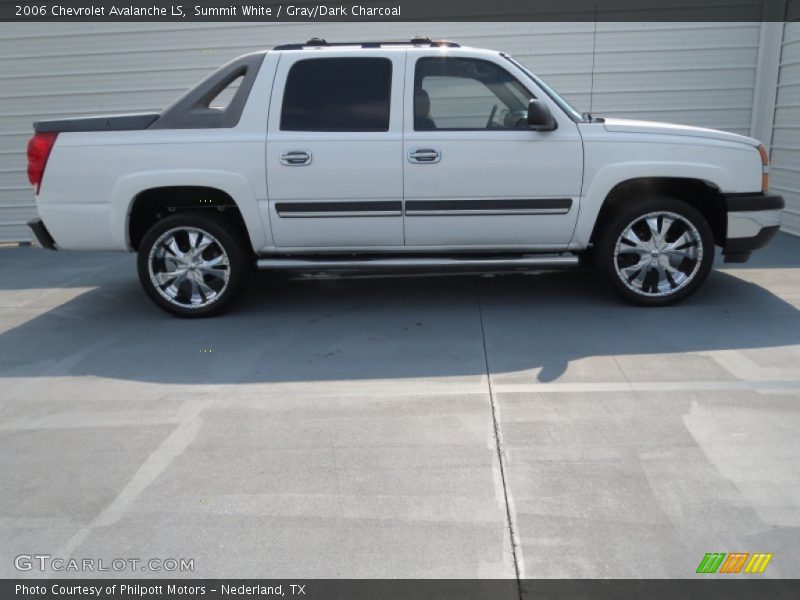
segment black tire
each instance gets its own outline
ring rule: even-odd
[[[603,222],[593,252],[596,268],[626,300],[641,306],[664,306],[680,302],[698,289],[710,273],[714,258],[714,236],[707,222],[700,212],[682,200],[673,197],[653,195],[632,200]],[[657,250],[648,254],[627,239],[643,239],[649,234],[651,240],[643,240],[643,246],[655,239],[645,216],[649,216],[662,236],[665,242],[676,243],[678,239],[685,235],[679,247],[683,249]],[[666,268],[673,270],[668,273],[660,261],[670,261]],[[644,261],[648,266],[637,270]],[[653,216],[661,213],[661,220]],[[668,225],[669,219],[673,219],[673,225]],[[626,241],[620,238],[626,232]],[[615,251],[620,243],[620,252]]]
[[[142,287],[153,302],[167,312],[178,317],[191,318],[209,317],[220,314],[234,302],[240,293],[251,267],[251,255],[245,237],[233,223],[221,217],[216,219],[197,213],[186,212],[173,215],[159,221],[145,234],[138,251],[137,270]],[[167,249],[165,242],[172,240],[177,245],[178,255]],[[159,275],[170,280],[160,286],[155,280]],[[191,239],[199,240],[197,249],[191,250]],[[201,244],[213,240],[207,248],[200,250]],[[180,271],[183,276],[169,276]],[[183,264],[191,264],[190,268],[184,268]]]

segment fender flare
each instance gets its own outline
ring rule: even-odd
[[[731,182],[731,175],[727,170],[717,165],[689,162],[628,162],[613,164],[600,168],[593,177],[579,205],[579,213],[572,244],[584,247],[588,244],[597,219],[607,197],[616,186],[631,180],[651,178],[667,178],[699,180],[720,190],[729,189]]]
[[[130,215],[134,200],[141,193],[154,188],[183,186],[192,187],[205,187],[218,189],[231,197],[241,212],[252,247],[256,250],[270,243],[269,223],[263,223],[257,200],[251,186],[245,177],[236,173],[203,169],[181,169],[138,172],[121,178],[117,181],[112,191],[111,206],[111,233],[115,243],[121,248],[132,249],[129,237]]]

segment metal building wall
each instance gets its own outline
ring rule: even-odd
[[[800,236],[800,22],[787,22],[784,27],[775,111],[771,151],[771,164],[770,187],[783,195],[786,201],[786,207],[783,217],[783,230]],[[800,18],[800,0],[789,0],[790,18]]]
[[[753,100],[760,28],[758,23],[598,23],[510,23],[478,23],[276,24],[256,23],[218,24],[134,23],[94,24],[0,23],[0,240],[29,240],[25,223],[34,213],[33,195],[26,178],[25,146],[35,119],[88,115],[99,113],[159,110],[206,74],[237,54],[320,35],[331,41],[371,39],[405,39],[422,34],[510,52],[545,79],[582,111],[591,109],[595,114],[670,121],[749,133]]]

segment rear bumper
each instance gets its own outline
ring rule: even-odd
[[[727,207],[727,233],[723,253],[726,262],[746,262],[749,258],[752,251],[762,248],[772,239],[779,229],[781,220],[781,214],[785,204],[783,198],[779,195],[764,193],[753,193],[751,194],[728,194],[723,196]]]
[[[54,240],[41,219],[36,218],[27,223],[40,245],[44,248],[51,250],[57,250]]]

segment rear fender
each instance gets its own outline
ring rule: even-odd
[[[140,193],[155,188],[179,186],[191,186],[216,188],[230,196],[234,201],[242,214],[252,247],[256,250],[272,243],[269,224],[263,223],[254,192],[245,177],[239,174],[225,171],[182,169],[178,170],[150,171],[137,173],[120,178],[115,185],[112,194],[111,225],[113,238],[116,244],[127,249],[133,249],[129,238],[130,214],[134,200]]]

